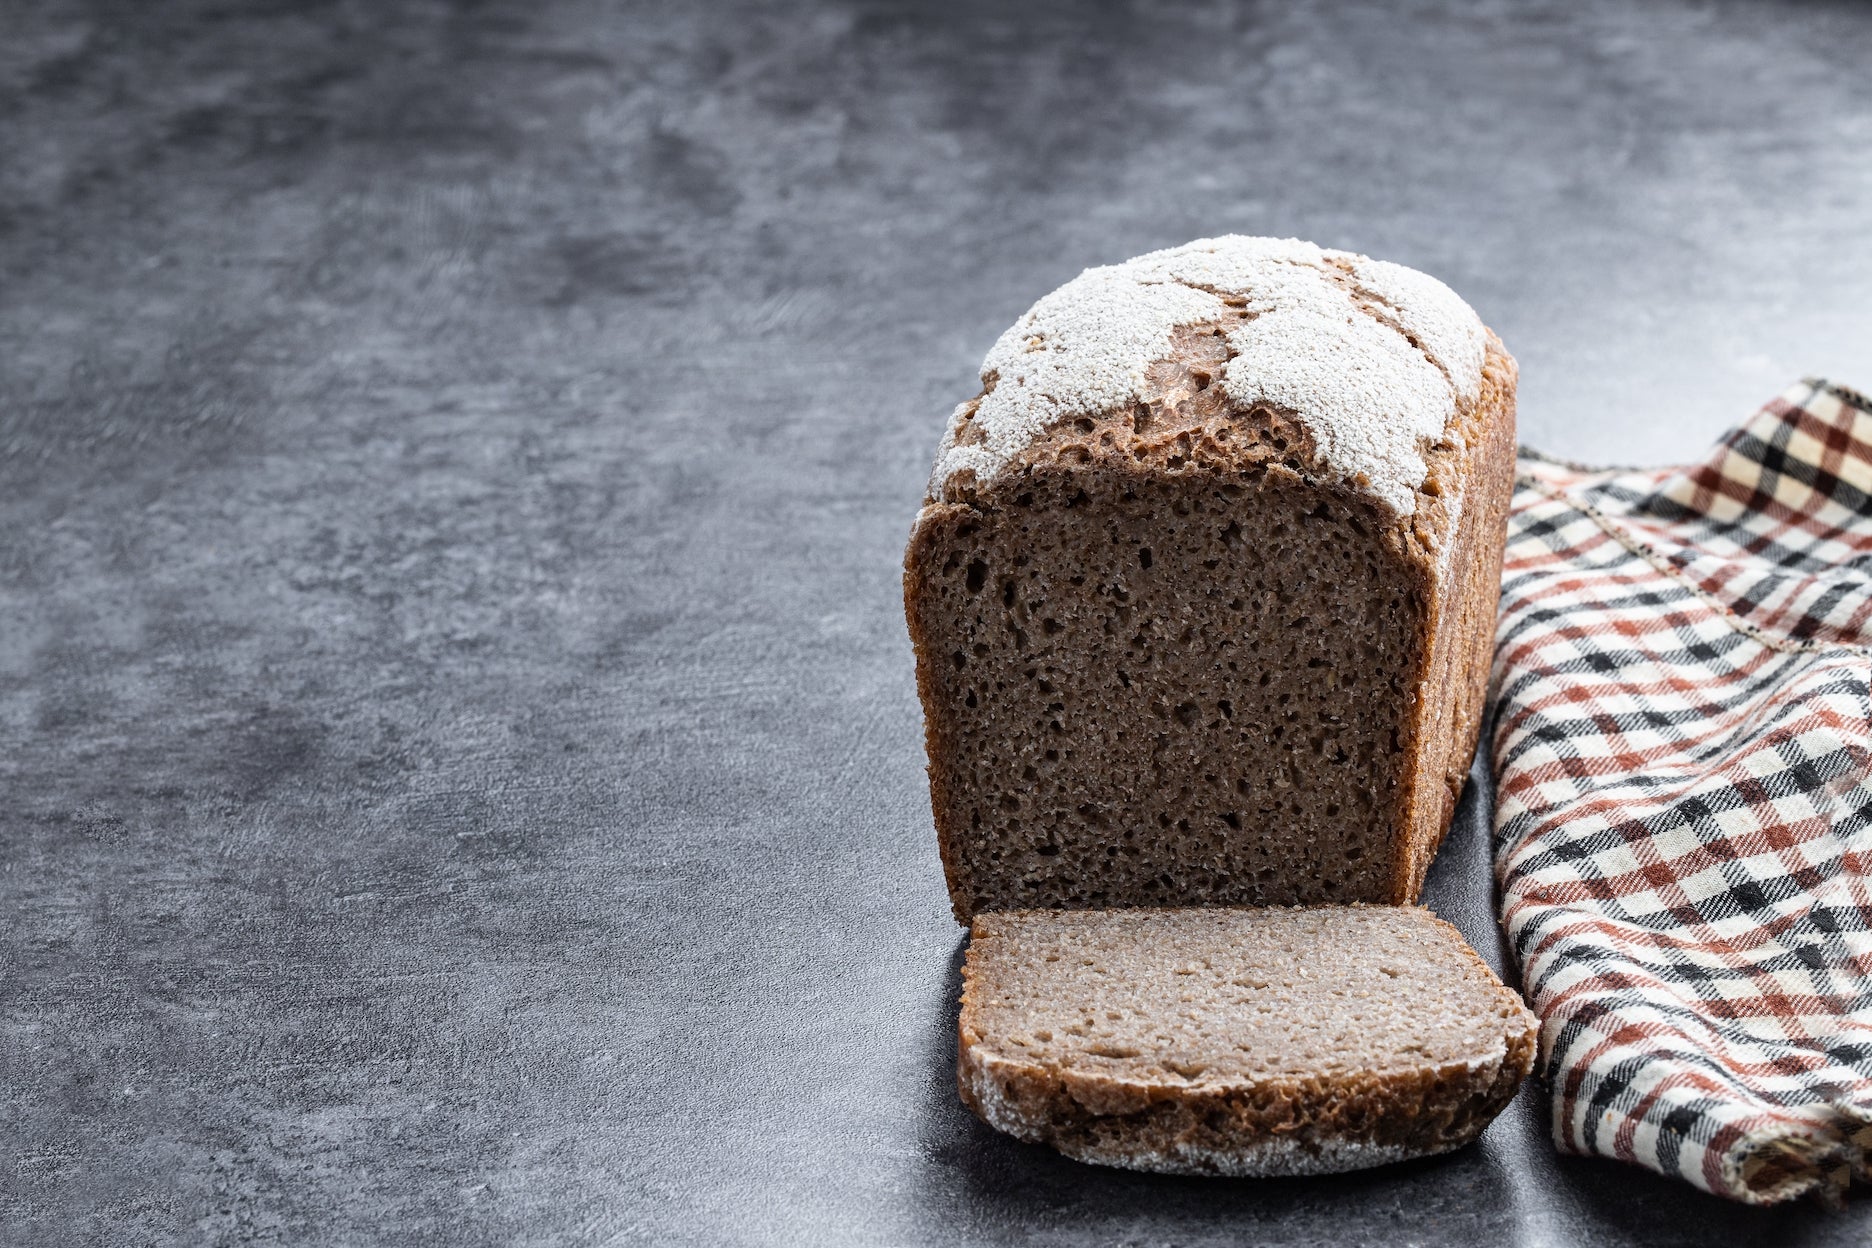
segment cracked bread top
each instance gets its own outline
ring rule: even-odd
[[[1162,383],[1154,374],[1192,327],[1203,326],[1222,340],[1213,367],[1194,383],[1218,391],[1211,401],[1278,419],[1298,432],[1310,471],[1367,493],[1397,517],[1412,516],[1429,471],[1424,450],[1441,439],[1457,412],[1472,408],[1480,393],[1489,334],[1476,314],[1440,281],[1402,266],[1297,240],[1229,235],[1143,255],[1118,265],[1092,268],[1040,300],[997,340],[982,364],[983,394],[955,409],[939,450],[928,493],[934,502],[963,501],[1012,465],[1063,421],[1127,410],[1161,397]]]

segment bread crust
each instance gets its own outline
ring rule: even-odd
[[[1500,982],[1452,926],[1420,911],[1470,969],[1478,988],[1468,1008],[1502,1015],[1501,1048],[1476,1058],[1385,1070],[1189,1083],[1126,1077],[1012,1056],[985,1025],[983,949],[999,937],[1001,914],[983,915],[973,925],[958,1024],[958,1089],[963,1102],[988,1125],[1022,1140],[1046,1144],[1077,1160],[1152,1172],[1225,1176],[1307,1175],[1341,1172],[1454,1150],[1475,1140],[1508,1103],[1531,1068],[1536,1048],[1537,1024],[1515,993]]]
[[[958,804],[950,792],[948,780],[953,770],[947,765],[955,750],[949,739],[950,723],[935,683],[935,661],[939,652],[924,605],[932,596],[924,583],[940,555],[940,544],[975,515],[974,508],[960,504],[926,503],[914,526],[905,558],[904,581],[906,621],[913,648],[919,700],[923,708],[928,783],[940,857],[956,922],[967,925],[974,914],[973,898],[966,879],[966,865],[958,839],[960,821],[955,814]]]
[[[1492,331],[1488,336],[1481,392],[1476,403],[1458,414],[1445,441],[1426,456],[1431,472],[1419,492],[1415,544],[1429,612],[1408,750],[1412,758],[1398,820],[1401,836],[1390,898],[1393,905],[1417,902],[1430,864],[1447,833],[1478,744],[1492,663],[1506,526],[1515,475],[1517,365]]]

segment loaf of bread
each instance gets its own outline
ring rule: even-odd
[[[1413,901],[1448,823],[1475,746],[1492,645],[1504,521],[1513,476],[1515,364],[1472,311],[1440,282],[1400,266],[1295,241],[1228,236],[1088,271],[1034,305],[986,356],[981,394],[955,409],[906,553],[905,598],[925,716],[932,802],[951,900],[959,919],[1001,909]]]
[[[973,922],[960,1020],[959,1082],[963,1099],[987,1123],[1021,1139],[1047,1143],[1080,1160],[1154,1171],[1222,1175],[1315,1174],[1359,1168],[1453,1149],[1473,1140],[1508,1102],[1533,1060],[1536,1029],[1532,1015],[1446,923],[1417,907],[1334,906],[1305,909],[1194,908],[1007,912],[981,915]]]

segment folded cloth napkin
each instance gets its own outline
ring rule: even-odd
[[[1556,1143],[1564,1151],[1620,1158],[1748,1203],[1772,1203],[1813,1191],[1835,1195],[1867,1171],[1872,1122],[1872,400],[1813,379],[1790,388],[1688,469],[1593,470],[1525,455],[1509,524],[1494,682],[1495,858],[1504,922],[1541,1026],[1541,1071],[1551,1092]]]

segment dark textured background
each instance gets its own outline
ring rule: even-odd
[[[1554,1159],[1531,1091],[1476,1149],[1341,1180],[1177,1181],[1085,1168],[988,1133],[952,1094],[957,949],[935,858],[897,565],[942,419],[1000,328],[1080,267],[1218,231],[1295,234],[1424,267],[1466,295],[1521,357],[1523,434],[1557,453],[1626,460],[1681,458],[1803,371],[1872,385],[1872,8],[1822,4],[802,4],[9,2],[0,63],[0,1243],[1484,1243],[1850,1244],[1872,1235],[1869,1208],[1748,1213],[1610,1162]],[[1434,877],[1432,898],[1491,952],[1485,834],[1472,801]]]

